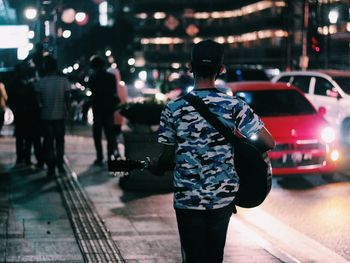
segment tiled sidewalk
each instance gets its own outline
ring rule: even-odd
[[[55,180],[48,180],[45,172],[22,166],[13,166],[15,159],[15,140],[11,137],[2,137],[0,140],[0,262],[65,262],[69,263],[82,262],[84,261],[72,231],[70,223],[59,192]]]
[[[96,167],[92,165],[95,155],[92,139],[88,138],[70,136],[66,138],[66,153],[72,170],[77,174],[78,178],[100,215],[104,220],[124,259],[128,262],[152,263],[181,262],[180,247],[174,211],[172,207],[172,193],[159,184],[169,183],[163,179],[159,183],[156,178],[151,178],[154,186],[151,191],[148,184],[142,192],[143,179],[133,179],[134,188],[140,189],[136,191],[124,191],[119,187],[118,179],[110,176],[104,167]],[[225,263],[236,262],[250,262],[282,262],[252,240],[245,232],[241,231],[231,221],[225,252]],[[141,155],[146,149],[140,145],[139,150]]]

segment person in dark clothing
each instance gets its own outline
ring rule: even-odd
[[[90,76],[88,85],[92,93],[93,124],[93,135],[96,152],[96,159],[94,162],[95,165],[103,165],[102,130],[103,128],[107,141],[107,150],[108,158],[116,154],[116,142],[114,128],[114,112],[119,101],[116,92],[116,83],[115,76],[107,72],[105,68],[105,62],[100,56],[93,56],[90,60],[90,67],[95,72]]]
[[[37,102],[34,84],[30,80],[30,69],[23,64],[20,64],[15,67],[16,76],[11,84],[11,91],[9,102],[14,115],[15,121],[16,153],[17,157],[16,164],[24,163],[27,165],[32,165],[31,158],[32,146],[34,146],[34,152],[37,162],[36,166],[39,168],[43,168],[43,157],[41,137],[40,126],[40,113],[39,106]]]

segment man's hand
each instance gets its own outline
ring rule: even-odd
[[[157,176],[163,176],[164,174],[164,172],[160,171],[158,168],[158,161],[156,160],[151,160],[150,164],[149,162],[148,170],[153,174]]]
[[[162,176],[164,175],[166,171],[170,171],[174,169],[175,157],[175,146],[171,145],[164,145],[162,154],[160,156],[158,160],[159,161],[153,160],[151,161],[149,165],[149,171],[155,175],[158,176]]]

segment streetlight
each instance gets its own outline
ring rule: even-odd
[[[36,9],[32,7],[27,7],[29,8],[25,9],[24,14],[27,19],[31,20],[35,19],[37,15],[37,11]]]

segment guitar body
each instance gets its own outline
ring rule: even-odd
[[[262,153],[254,146],[243,139],[234,145],[234,159],[236,171],[240,180],[239,190],[235,198],[235,205],[245,208],[252,208],[260,205],[264,201],[271,189],[272,179],[272,170],[270,161],[266,153]]]

